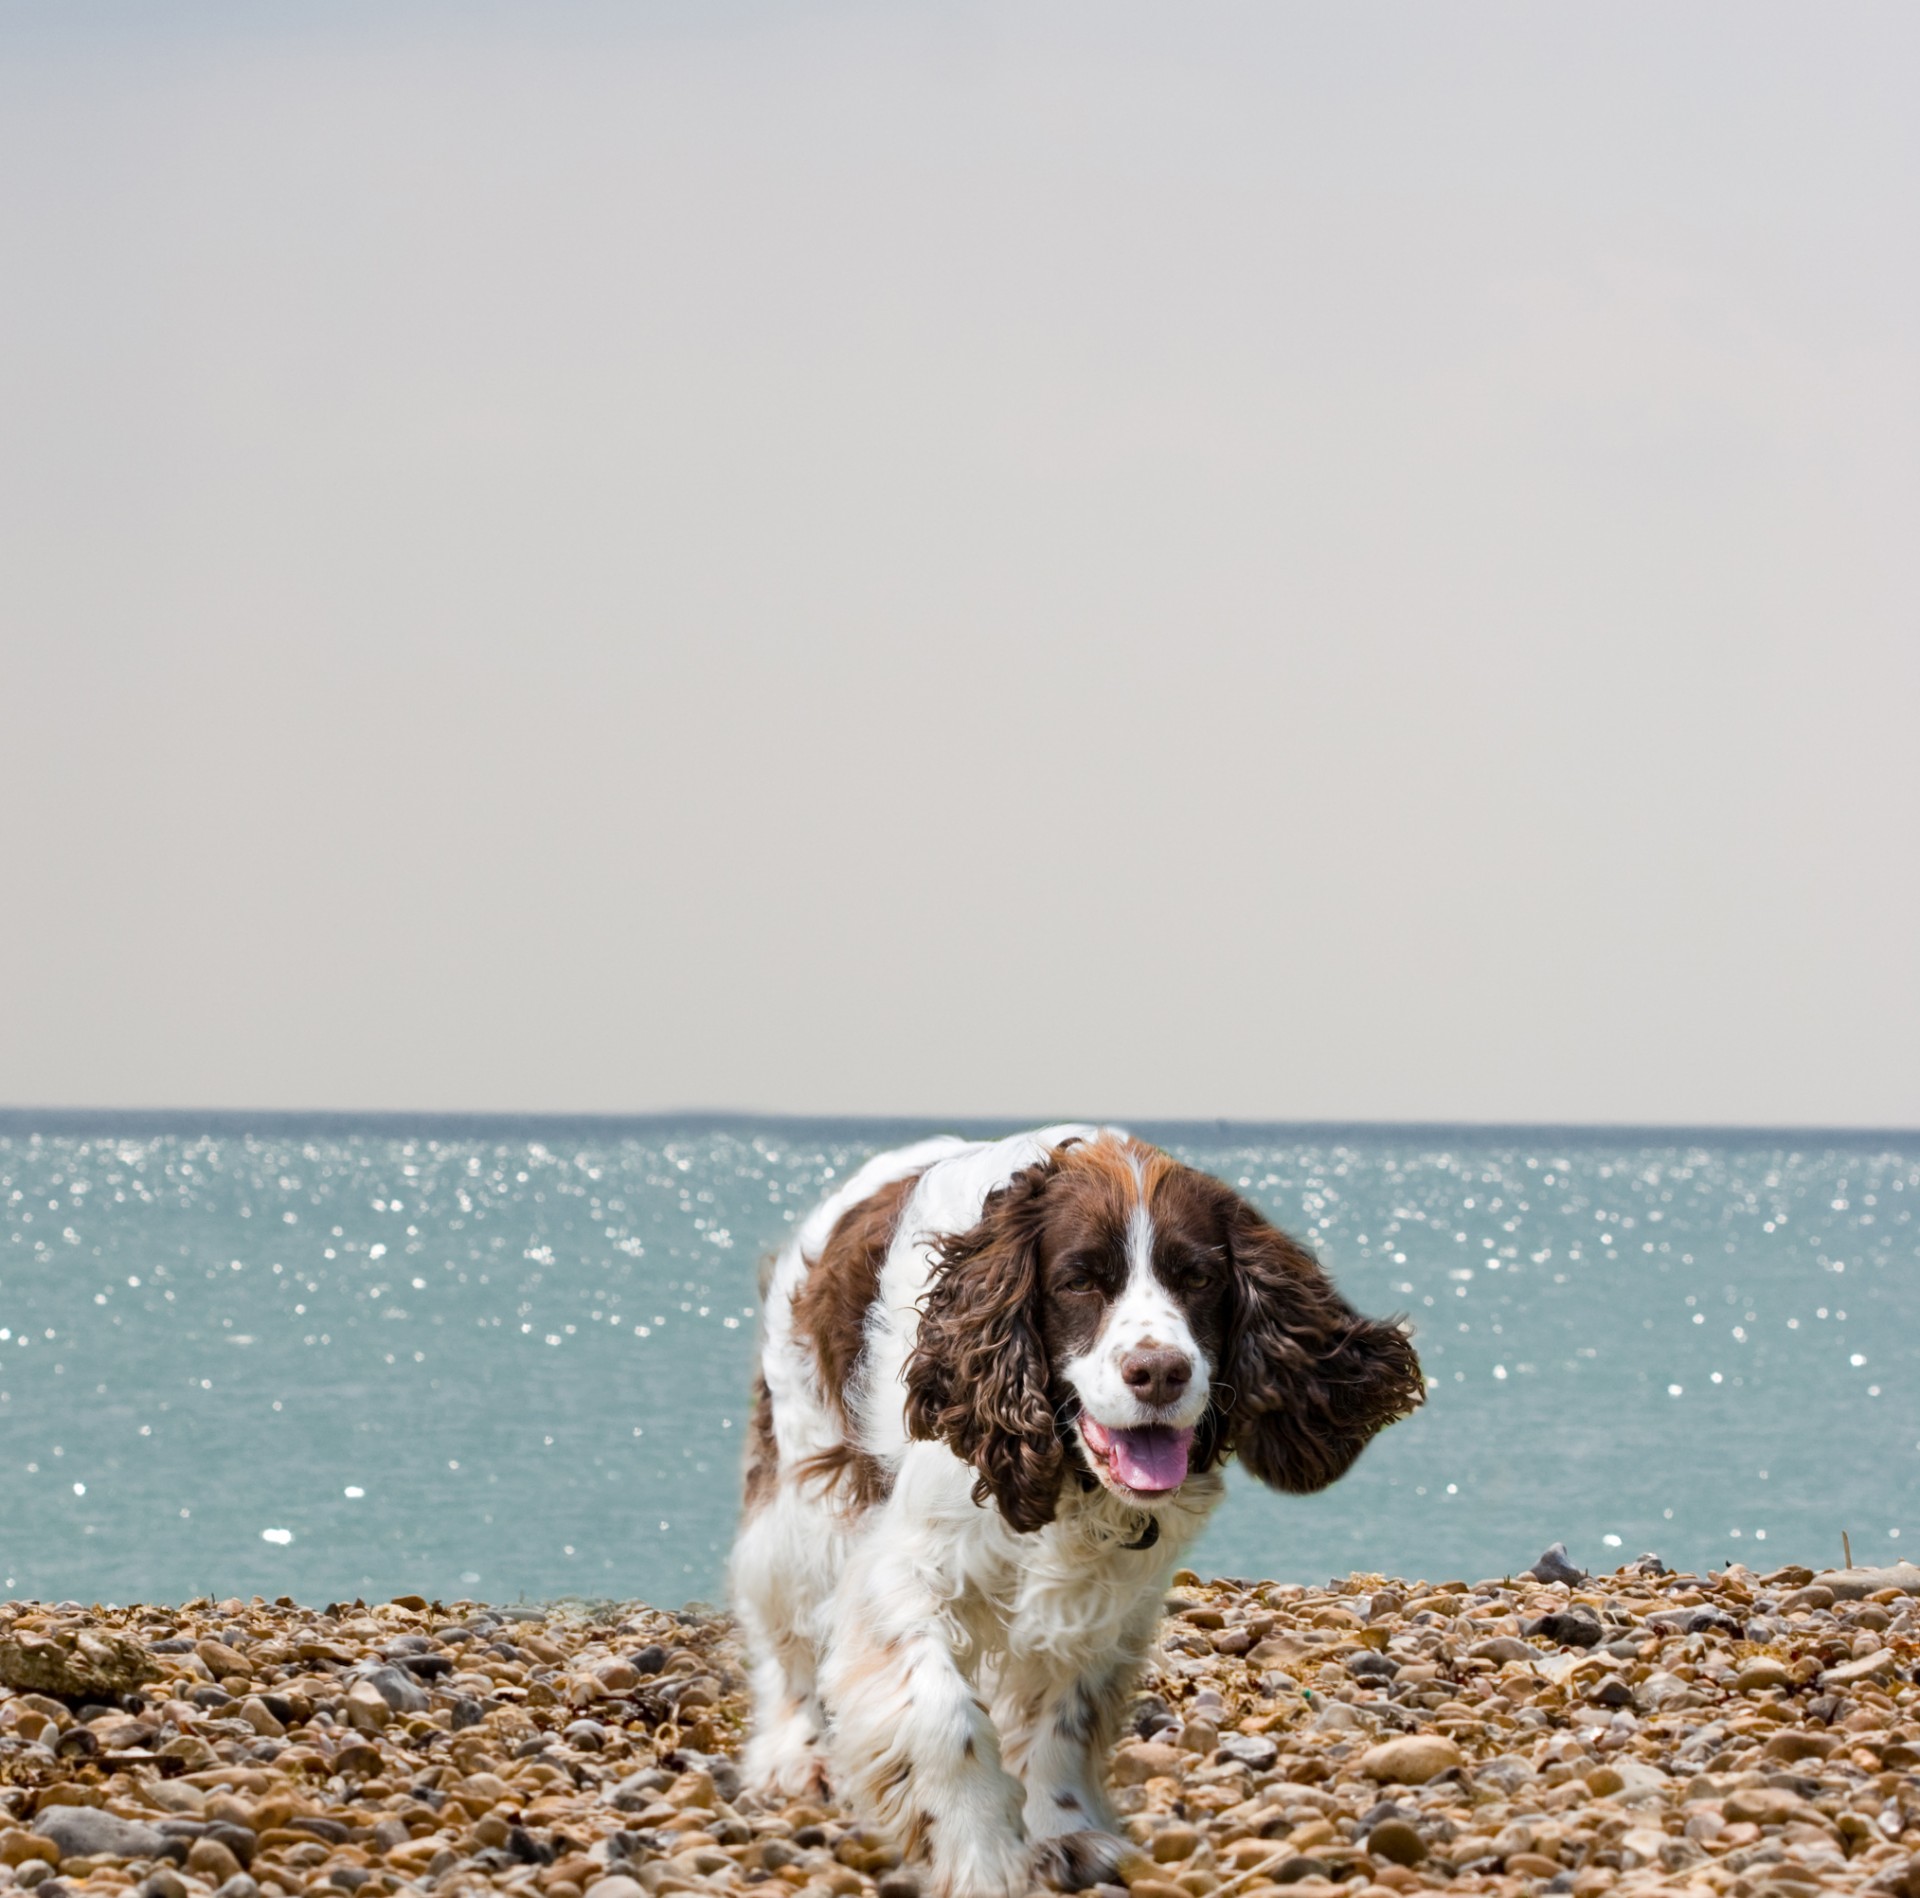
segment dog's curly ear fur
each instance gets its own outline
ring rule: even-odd
[[[1066,1462],[1049,1395],[1049,1372],[1038,1322],[1038,1249],[1044,1190],[1056,1167],[1050,1160],[1024,1170],[989,1197],[975,1227],[940,1242],[932,1284],[924,1299],[916,1346],[906,1366],[906,1418],[912,1438],[944,1442],[980,1473],[973,1492],[976,1503],[994,1502],[1017,1532],[1032,1532],[1053,1520]]]
[[[1224,1435],[1253,1475],[1272,1487],[1301,1494],[1324,1488],[1343,1475],[1379,1429],[1410,1414],[1424,1400],[1425,1382],[1416,1353],[1402,1325],[1362,1317],[1345,1302],[1310,1252],[1239,1201],[1230,1218],[1234,1303],[1229,1346],[1220,1380],[1227,1387]]]

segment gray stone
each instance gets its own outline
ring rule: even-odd
[[[176,1864],[184,1861],[188,1848],[187,1841],[164,1834],[156,1827],[124,1819],[96,1808],[57,1805],[34,1816],[31,1829],[57,1846],[63,1857],[171,1858]]]
[[[1237,1733],[1222,1734],[1217,1749],[1217,1757],[1244,1765],[1254,1772],[1270,1770],[1278,1761],[1278,1745],[1268,1736]]]
[[[1572,1562],[1564,1542],[1556,1542],[1549,1547],[1528,1571],[1533,1578],[1545,1583],[1574,1583],[1587,1579],[1587,1571],[1579,1568]]]
[[[1493,1758],[1474,1767],[1474,1778],[1476,1785],[1494,1786],[1511,1796],[1535,1779],[1534,1768],[1527,1760],[1512,1754],[1505,1754]]]
[[[427,1712],[431,1705],[430,1695],[407,1672],[389,1664],[371,1664],[356,1670],[356,1677],[374,1689],[390,1709],[397,1713]]]
[[[1138,1698],[1132,1712],[1132,1729],[1135,1736],[1142,1739],[1150,1739],[1156,1734],[1175,1724],[1175,1718],[1164,1700],[1158,1694],[1146,1693]]]
[[[1598,1620],[1588,1610],[1577,1608],[1549,1613],[1525,1628],[1526,1634],[1542,1636],[1565,1646],[1589,1648],[1599,1645],[1604,1631]]]
[[[260,1887],[249,1874],[242,1872],[229,1878],[216,1889],[215,1898],[261,1898]]]
[[[1369,1719],[1356,1706],[1340,1701],[1326,1701],[1312,1723],[1315,1731],[1336,1732],[1369,1730]]]
[[[1883,1650],[1853,1660],[1823,1671],[1819,1677],[1819,1686],[1830,1691],[1840,1691],[1871,1682],[1878,1683],[1892,1680],[1897,1672],[1897,1657],[1890,1651]]]
[[[1532,1661],[1538,1653],[1526,1643],[1510,1635],[1501,1635],[1482,1641],[1468,1650],[1470,1658],[1493,1661],[1499,1663],[1514,1661]]]
[[[1618,1792],[1607,1796],[1623,1804],[1635,1804],[1664,1796],[1672,1790],[1672,1781],[1658,1766],[1617,1753],[1611,1757],[1612,1770],[1620,1777],[1622,1784]]]
[[[616,1812],[640,1812],[659,1802],[661,1793],[658,1783],[659,1774],[651,1770],[629,1776],[616,1785],[608,1799]]]
[[[1738,1620],[1722,1611],[1707,1607],[1694,1609],[1684,1627],[1685,1633],[1719,1632],[1737,1640],[1744,1638],[1745,1630]]]
[[[207,1826],[205,1836],[211,1837],[229,1850],[244,1870],[250,1868],[257,1848],[257,1835],[252,1829],[223,1821],[215,1821]]]

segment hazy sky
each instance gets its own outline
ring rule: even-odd
[[[588,1110],[742,1106],[808,1111],[1920,1124],[1920,13],[1910,5],[1038,4],[9,4],[0,24],[0,1103]]]

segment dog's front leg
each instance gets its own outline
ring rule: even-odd
[[[1033,1861],[1039,1876],[1063,1891],[1080,1891],[1100,1883],[1121,1883],[1120,1869],[1138,1850],[1118,1834],[1118,1822],[1104,1790],[1104,1761],[1117,1734],[1139,1663],[1128,1654],[1073,1673],[1042,1674],[1037,1666],[1022,1667],[997,1698],[994,1713],[1002,1735],[1007,1764],[1024,1781],[1026,1825],[1034,1846]]]
[[[931,1898],[1023,1898],[1031,1883],[1019,1783],[1004,1770],[991,1717],[963,1673],[945,1631],[950,1623],[918,1567],[899,1552],[879,1553],[889,1537],[872,1538],[865,1561],[848,1573],[837,1600],[833,1636],[821,1673],[830,1722],[829,1755],[836,1784],[905,1857],[925,1866]]]

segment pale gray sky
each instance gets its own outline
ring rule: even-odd
[[[1920,14],[1910,4],[720,5],[10,4],[0,20],[0,1103],[587,1110],[729,1105],[811,1111],[1920,1124],[1920,243]]]

